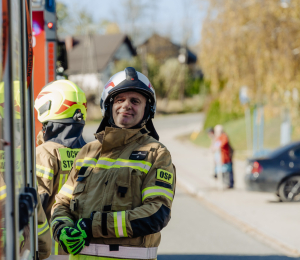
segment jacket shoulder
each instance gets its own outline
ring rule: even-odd
[[[91,155],[95,154],[95,155],[100,151],[101,147],[101,143],[97,140],[90,142],[83,146],[77,156],[77,158],[79,158],[83,157],[88,154],[91,156],[89,157],[94,157]]]
[[[141,140],[140,144],[143,146],[148,146],[158,151],[161,150],[166,150],[168,153],[169,151],[166,146],[152,137],[150,136],[146,136],[148,137],[143,138],[143,140]]]
[[[36,148],[36,154],[40,156],[44,156],[42,155],[49,156],[53,155],[52,156],[56,157],[57,149],[66,147],[62,145],[54,142],[47,142],[40,145]]]

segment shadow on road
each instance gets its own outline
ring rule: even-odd
[[[274,255],[268,256],[258,256],[252,255],[254,256],[228,255],[158,255],[158,256],[157,260],[291,260],[291,259],[295,260],[300,258],[293,258],[285,256],[278,256]]]

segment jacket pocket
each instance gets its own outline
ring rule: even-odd
[[[73,214],[78,211],[79,207],[79,199],[78,199],[84,191],[85,189],[86,184],[84,183],[78,183],[78,184],[75,188],[73,192],[73,197],[75,198],[71,199],[70,204],[70,209]]]
[[[133,204],[132,205],[132,209],[133,209],[142,205],[142,197],[141,190],[143,182],[143,173],[138,170],[133,169],[131,173],[131,182],[132,200]]]
[[[77,180],[75,181],[80,182],[81,182],[85,180],[86,180],[86,179],[90,174],[94,168],[90,167],[82,167],[78,173]]]
[[[73,195],[76,195],[80,194],[84,191],[85,187],[86,184],[84,183],[78,183],[78,184],[75,188],[73,192]]]
[[[131,173],[133,169],[129,168],[122,168],[117,171],[116,183],[115,184],[111,210],[114,211],[118,211],[131,210],[132,208],[132,196],[131,177]]]

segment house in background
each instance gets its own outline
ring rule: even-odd
[[[136,51],[132,45],[128,37],[124,34],[108,34],[106,35],[93,35],[69,37],[65,38],[65,43],[67,52],[68,68],[65,72],[70,80],[77,84],[87,93],[92,93],[99,95],[102,91],[105,84],[109,79],[111,77],[115,61],[122,60],[130,60],[136,55]]]
[[[176,58],[182,64],[187,64],[194,78],[202,78],[203,74],[197,62],[197,57],[196,52],[192,51],[189,47],[173,43],[168,37],[164,37],[154,33],[151,37],[137,47],[137,51],[141,56],[142,58],[149,54],[153,56],[162,64],[167,60],[171,58]]]
[[[173,43],[169,38],[161,36],[157,34],[153,34],[150,38],[145,41],[145,42],[138,46],[138,52],[141,53],[146,53],[154,56],[158,61],[163,62],[170,58],[179,58],[180,54],[184,54],[181,52],[186,51],[186,60],[184,61],[188,64],[196,64],[197,60],[197,55],[194,53],[187,47]]]

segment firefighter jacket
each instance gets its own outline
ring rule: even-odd
[[[125,129],[106,127],[105,131],[95,134],[97,140],[84,146],[78,154],[76,158],[68,179],[56,197],[56,202],[52,209],[51,224],[53,235],[57,240],[57,231],[66,226],[73,226],[75,222],[81,218],[89,218],[92,214],[92,230],[93,236],[90,246],[86,246],[81,253],[87,255],[135,259],[135,255],[139,259],[155,259],[157,250],[161,237],[160,232],[168,223],[171,217],[171,207],[175,192],[176,176],[170,153],[164,145],[148,135],[148,131],[144,128],[138,129]]]
[[[64,145],[49,141],[41,144],[36,149],[36,173],[38,184],[38,192],[40,196],[43,207],[45,211],[47,217],[48,223],[50,223],[51,213],[51,208],[55,201],[55,196],[59,191],[67,180],[69,171],[72,168],[73,162],[76,156],[80,149],[71,149],[64,146]],[[61,247],[57,246],[59,245],[53,241],[52,246],[52,255],[64,255],[66,254]]]
[[[38,249],[39,259],[45,259],[49,257],[51,252],[51,235],[50,230],[47,219],[41,204],[40,198],[38,196],[37,214],[38,212]],[[0,198],[1,218],[3,219],[1,227],[3,229],[5,229],[5,211],[1,209],[5,209],[6,187],[3,176],[0,173]],[[23,231],[22,237],[20,245],[20,254],[26,249],[30,250],[30,233],[29,226],[26,226]],[[1,241],[6,241],[5,237],[1,237]],[[5,236],[5,232],[1,232],[2,236]]]

